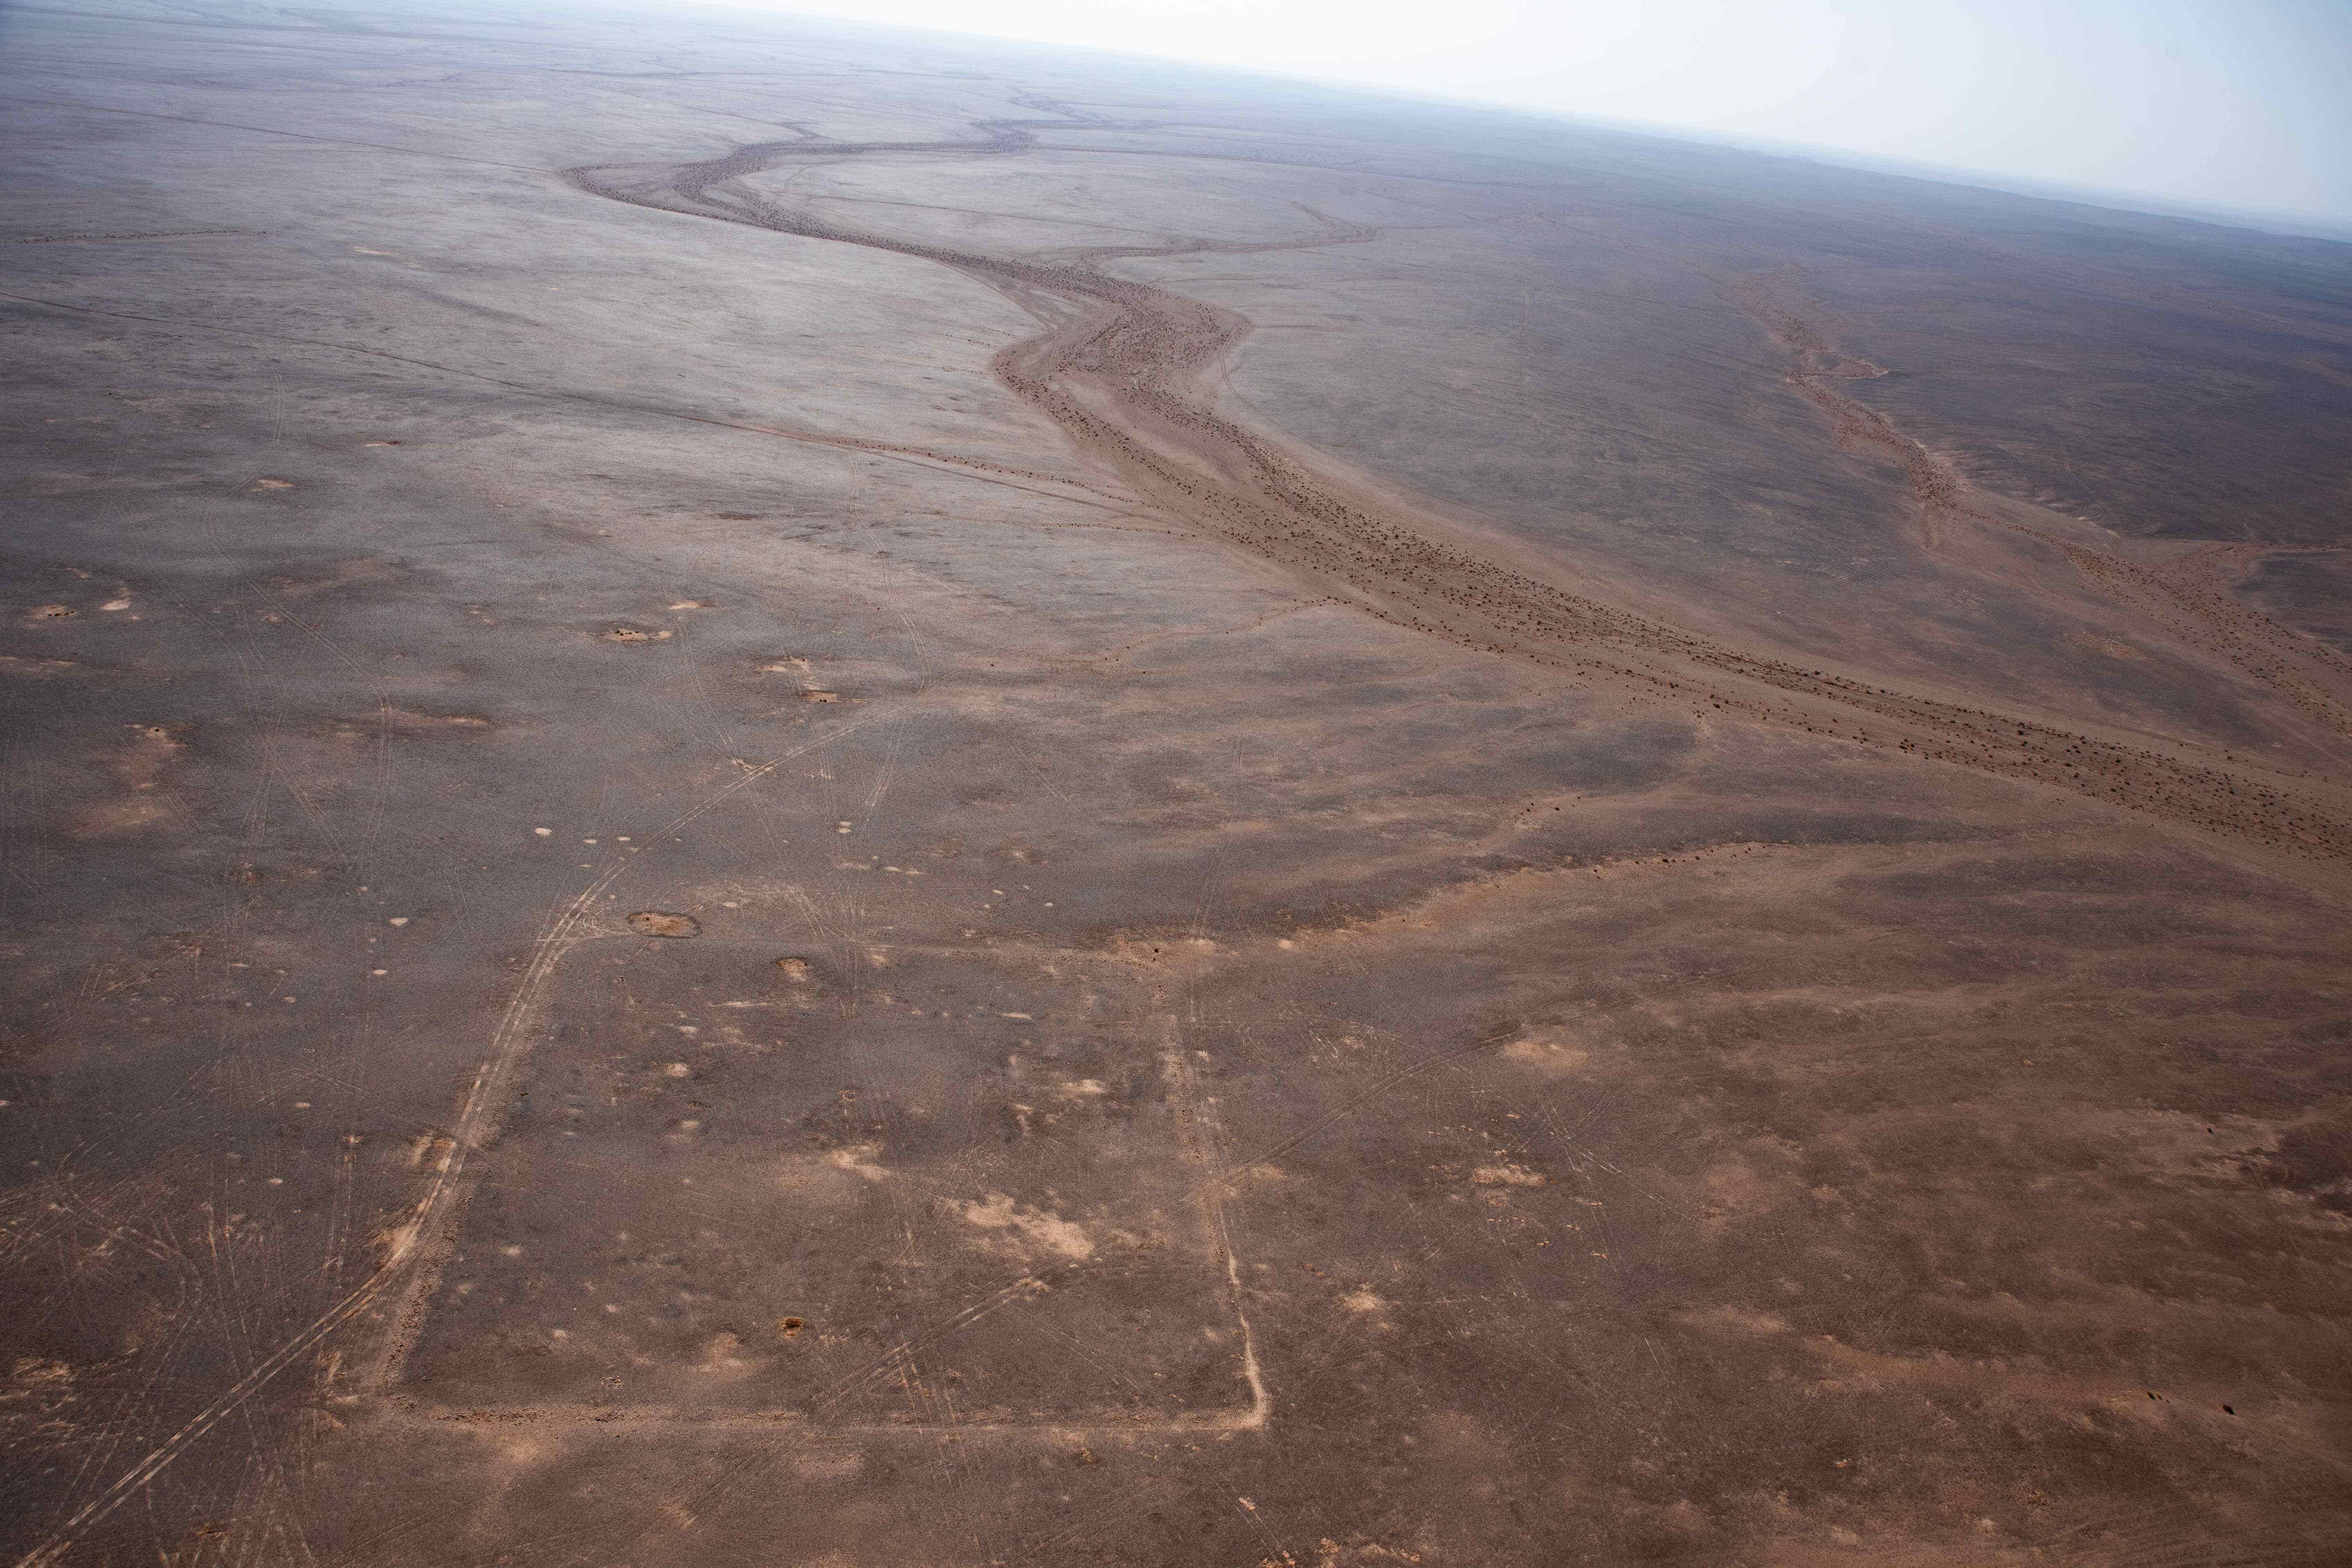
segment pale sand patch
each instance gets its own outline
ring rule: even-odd
[[[960,1213],[968,1223],[987,1230],[1013,1232],[1032,1244],[1072,1260],[1082,1260],[1092,1256],[1095,1245],[1078,1225],[1034,1208],[1022,1209],[1009,1194],[992,1191],[982,1202],[962,1205]]]

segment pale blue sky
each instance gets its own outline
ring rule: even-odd
[[[2352,0],[788,0],[762,8],[1113,49],[1863,154],[2174,201],[2214,203],[2352,223]]]

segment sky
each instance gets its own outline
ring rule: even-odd
[[[1884,159],[2137,196],[2352,223],[2352,0],[780,0],[775,10],[1096,47]]]

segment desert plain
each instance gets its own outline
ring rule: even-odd
[[[732,11],[113,0],[0,9],[0,1547],[16,1564],[677,1565],[2338,1564],[2352,1558],[2352,247],[1587,125],[1103,56]]]

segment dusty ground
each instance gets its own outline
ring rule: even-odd
[[[2352,1557],[2352,1015],[2343,902],[2352,855],[2352,250],[1571,127],[973,42],[895,37],[720,11],[642,15],[112,3],[0,12],[6,513],[0,861],[11,1008],[0,1043],[0,1436],[10,1562],[105,1564],[2336,1564]]]

